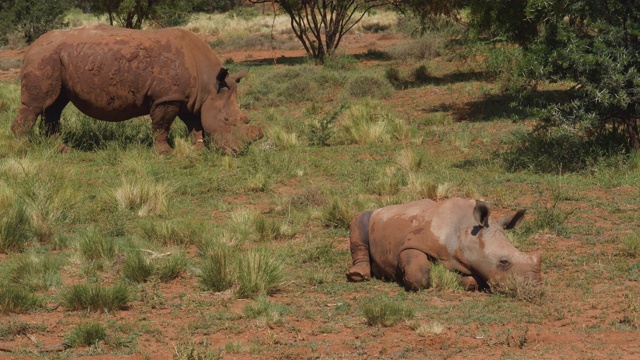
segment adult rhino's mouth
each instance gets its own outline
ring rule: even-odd
[[[213,142],[222,153],[231,156],[238,156],[244,154],[252,143],[263,137],[263,133],[260,127],[256,125],[251,125],[246,127],[246,130],[242,132],[237,131],[233,134],[227,134],[223,135],[217,134],[213,134],[212,138]]]

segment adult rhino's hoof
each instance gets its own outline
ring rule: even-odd
[[[362,263],[355,265],[348,270],[346,274],[347,280],[351,282],[358,282],[367,281],[371,279],[370,271],[370,267],[366,264]]]

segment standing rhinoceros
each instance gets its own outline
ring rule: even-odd
[[[353,265],[347,272],[348,281],[370,280],[371,276],[399,281],[409,290],[424,289],[430,287],[430,268],[432,260],[438,260],[448,269],[462,274],[461,284],[468,290],[485,290],[488,285],[498,283],[510,275],[520,276],[529,281],[537,282],[541,280],[541,253],[528,254],[518,251],[506,238],[503,229],[511,229],[524,217],[524,209],[495,221],[489,217],[489,208],[482,201],[453,198],[437,203],[429,199],[384,207],[373,211],[361,212],[352,219],[350,229],[350,247]]]
[[[16,136],[25,136],[34,125],[39,114],[43,115],[45,131],[49,136],[59,132],[61,111],[70,101],[86,115],[100,120],[117,122],[148,114],[150,115],[155,136],[155,151],[166,153],[172,150],[167,142],[169,129],[176,116],[182,119],[193,136],[196,147],[203,147],[203,132],[210,135],[217,146],[229,154],[241,152],[246,143],[259,139],[263,135],[259,127],[247,125],[248,119],[237,103],[237,84],[246,72],[230,76],[209,46],[187,30],[175,28],[152,30],[133,30],[100,25],[92,27],[70,30],[52,31],[43,35],[32,44],[25,55],[21,73],[21,107],[11,127]]]

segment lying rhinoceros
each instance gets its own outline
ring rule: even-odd
[[[395,280],[401,283],[409,290],[424,289],[430,287],[430,267],[433,260],[438,260],[448,269],[462,274],[461,284],[468,290],[483,290],[513,274],[533,282],[541,282],[541,253],[528,254],[518,251],[506,238],[503,229],[511,229],[523,218],[525,211],[520,211],[495,221],[489,217],[489,207],[481,201],[452,198],[438,203],[428,199],[384,207],[373,211],[361,212],[352,219],[350,229],[350,247],[353,265],[347,272],[348,280],[356,282],[370,279],[372,275],[379,278]]]
[[[150,113],[155,139],[155,150],[162,154],[172,150],[167,142],[169,129],[176,116],[181,118],[193,135],[196,148],[203,147],[203,132],[212,136],[213,142],[226,153],[235,154],[241,151],[246,144],[263,136],[259,127],[247,125],[249,119],[241,111],[237,102],[237,84],[246,72],[231,76],[208,45],[187,30],[175,28],[152,30],[133,30],[100,25],[94,27],[48,32],[33,43],[25,55],[21,73],[21,107],[11,127],[16,136],[25,136],[34,125],[39,114],[43,115],[45,131],[49,136],[59,132],[61,111],[70,101],[86,115],[100,120],[118,122]]]

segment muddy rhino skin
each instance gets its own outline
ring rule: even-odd
[[[347,279],[354,282],[368,280],[372,276],[397,281],[412,291],[430,287],[430,268],[433,260],[438,260],[448,269],[461,274],[461,283],[468,290],[486,290],[490,284],[495,284],[509,276],[520,276],[532,282],[541,282],[541,253],[526,254],[516,249],[507,239],[503,230],[515,227],[524,216],[524,209],[495,221],[489,217],[489,208],[481,201],[453,198],[437,203],[429,199],[384,207],[377,210],[359,213],[352,219],[350,229],[350,247],[353,265],[347,272]]]
[[[219,148],[229,154],[236,154],[242,151],[246,144],[262,137],[260,127],[247,125],[248,119],[237,104],[237,83],[247,72],[230,76],[208,45],[187,30],[175,28],[152,30],[133,30],[99,25],[94,27],[54,31],[44,34],[32,44],[25,55],[21,72],[21,107],[11,127],[17,137],[24,137],[34,125],[38,116],[42,114],[44,129],[49,136],[59,133],[61,112],[70,101],[81,111],[94,119],[116,122],[150,114],[155,138],[155,149],[161,153],[171,152],[166,136],[176,115],[182,119],[194,137],[195,147],[203,147],[203,132],[210,135]]]

